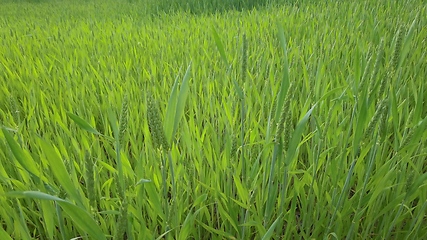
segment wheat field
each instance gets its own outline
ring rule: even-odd
[[[23,1],[3,0],[0,10],[0,239],[343,239],[427,239],[427,88],[425,84],[427,73],[427,6],[422,0],[335,1],[295,0],[158,1],[150,0],[77,0],[45,0]]]

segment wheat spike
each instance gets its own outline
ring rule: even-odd
[[[242,56],[242,80],[245,81],[247,76],[247,66],[248,60],[247,62],[248,54],[248,43],[247,39],[246,34],[243,34],[243,39]]]
[[[399,66],[399,65],[401,54],[402,43],[404,34],[402,27],[399,27],[399,28],[396,34],[396,40],[395,42],[393,55],[392,62],[393,71],[396,71]]]
[[[128,97],[129,96],[125,95],[123,101],[121,109],[119,124],[119,142],[123,142],[124,135],[126,131],[128,122]]]
[[[360,81],[359,88],[360,90],[364,90],[364,86],[365,86],[368,73],[371,67],[372,61],[372,57],[371,55],[368,59],[367,63],[362,76]]]
[[[167,150],[169,149],[169,145],[166,139],[162,123],[160,119],[160,115],[156,105],[153,98],[151,94],[147,96],[147,115],[149,128],[153,143],[154,148],[157,149],[163,148],[163,149]]]
[[[374,115],[368,125],[368,127],[365,132],[365,138],[368,138],[369,135],[373,133],[374,130],[376,125],[380,119],[387,109],[387,104],[388,100],[384,99],[386,100],[382,100],[376,110]]]
[[[291,114],[290,104],[291,100],[291,94],[290,92],[293,87],[293,83],[288,89],[287,95],[281,110],[279,121],[277,124],[277,127],[274,140],[277,144],[283,133],[286,133],[286,134],[285,138],[289,137],[288,136],[288,134],[284,131],[288,131],[290,129],[286,126],[286,123],[290,122]],[[285,139],[285,141],[286,142],[288,142],[288,139]]]
[[[117,230],[115,234],[114,239],[126,239],[127,220],[127,218],[128,204],[126,200],[122,202],[119,212],[119,215],[117,225],[118,225]]]

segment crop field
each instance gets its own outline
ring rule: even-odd
[[[262,1],[240,0],[185,1],[147,0],[69,0],[3,0],[0,6],[0,239],[339,239],[427,239],[427,25],[427,4],[422,0],[335,1],[331,0],[268,0]]]

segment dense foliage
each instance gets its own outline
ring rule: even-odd
[[[0,239],[125,239],[321,239],[427,239],[427,163],[427,115],[425,79],[427,75],[427,18],[426,6],[422,0],[336,1],[218,1],[156,1],[152,0],[106,1],[3,1],[0,12]]]

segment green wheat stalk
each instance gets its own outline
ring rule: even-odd
[[[241,104],[241,123],[240,121],[241,126],[240,131],[241,129],[241,134],[240,132],[241,137],[240,142],[241,140],[241,156],[240,154],[241,159],[240,160],[242,164],[242,174],[241,178],[243,179],[243,183],[246,183],[246,175],[247,169],[245,157],[245,120],[246,116],[245,101],[245,97],[243,93],[240,98]],[[248,55],[248,41],[246,35],[247,34],[243,34],[243,40],[242,38],[243,43],[242,50],[242,66],[241,71],[242,83],[248,82],[247,81],[247,77]],[[242,207],[241,211],[241,215],[243,219],[242,223],[244,223],[246,217],[242,216],[247,216],[249,209],[245,211]],[[243,239],[245,236],[245,226],[242,226],[241,230]]]
[[[169,231],[169,222],[170,218],[169,201],[167,181],[166,157],[163,153],[168,152],[168,156],[169,162],[172,172],[172,185],[174,190],[175,188],[174,177],[172,163],[172,159],[170,153],[170,147],[167,141],[162,122],[160,116],[160,114],[154,99],[150,92],[149,94],[148,92],[146,101],[147,103],[147,118],[150,134],[152,138],[152,142],[153,146],[160,154],[161,161],[162,181],[163,197],[164,203],[163,201],[166,217],[164,220],[164,231]],[[176,193],[172,193],[174,199]]]
[[[289,109],[291,100],[291,87],[289,87],[287,91],[285,100],[282,107],[279,120],[277,124],[276,131],[274,137],[274,147],[272,159],[270,169],[269,179],[267,184],[267,203],[264,215],[264,223],[267,223],[267,218],[269,218],[273,207],[273,201],[276,196],[273,193],[273,187],[274,177],[276,165],[276,161],[282,157],[283,151],[283,145],[284,143],[283,138],[283,134],[285,131],[285,126],[286,120],[291,114],[291,110]],[[284,140],[288,143],[289,139]],[[286,129],[290,129],[287,126]]]
[[[126,131],[128,123],[128,97],[129,96],[125,95],[122,103],[120,115],[119,126],[118,130],[115,137],[116,145],[116,149],[118,168],[118,179],[117,184],[120,200],[121,198],[121,204],[119,212],[119,217],[117,223],[118,227],[116,230],[114,239],[121,239],[125,238],[126,234],[127,224],[127,199],[125,193],[126,185],[123,171],[123,167],[121,159],[121,144],[123,140],[125,131]]]

